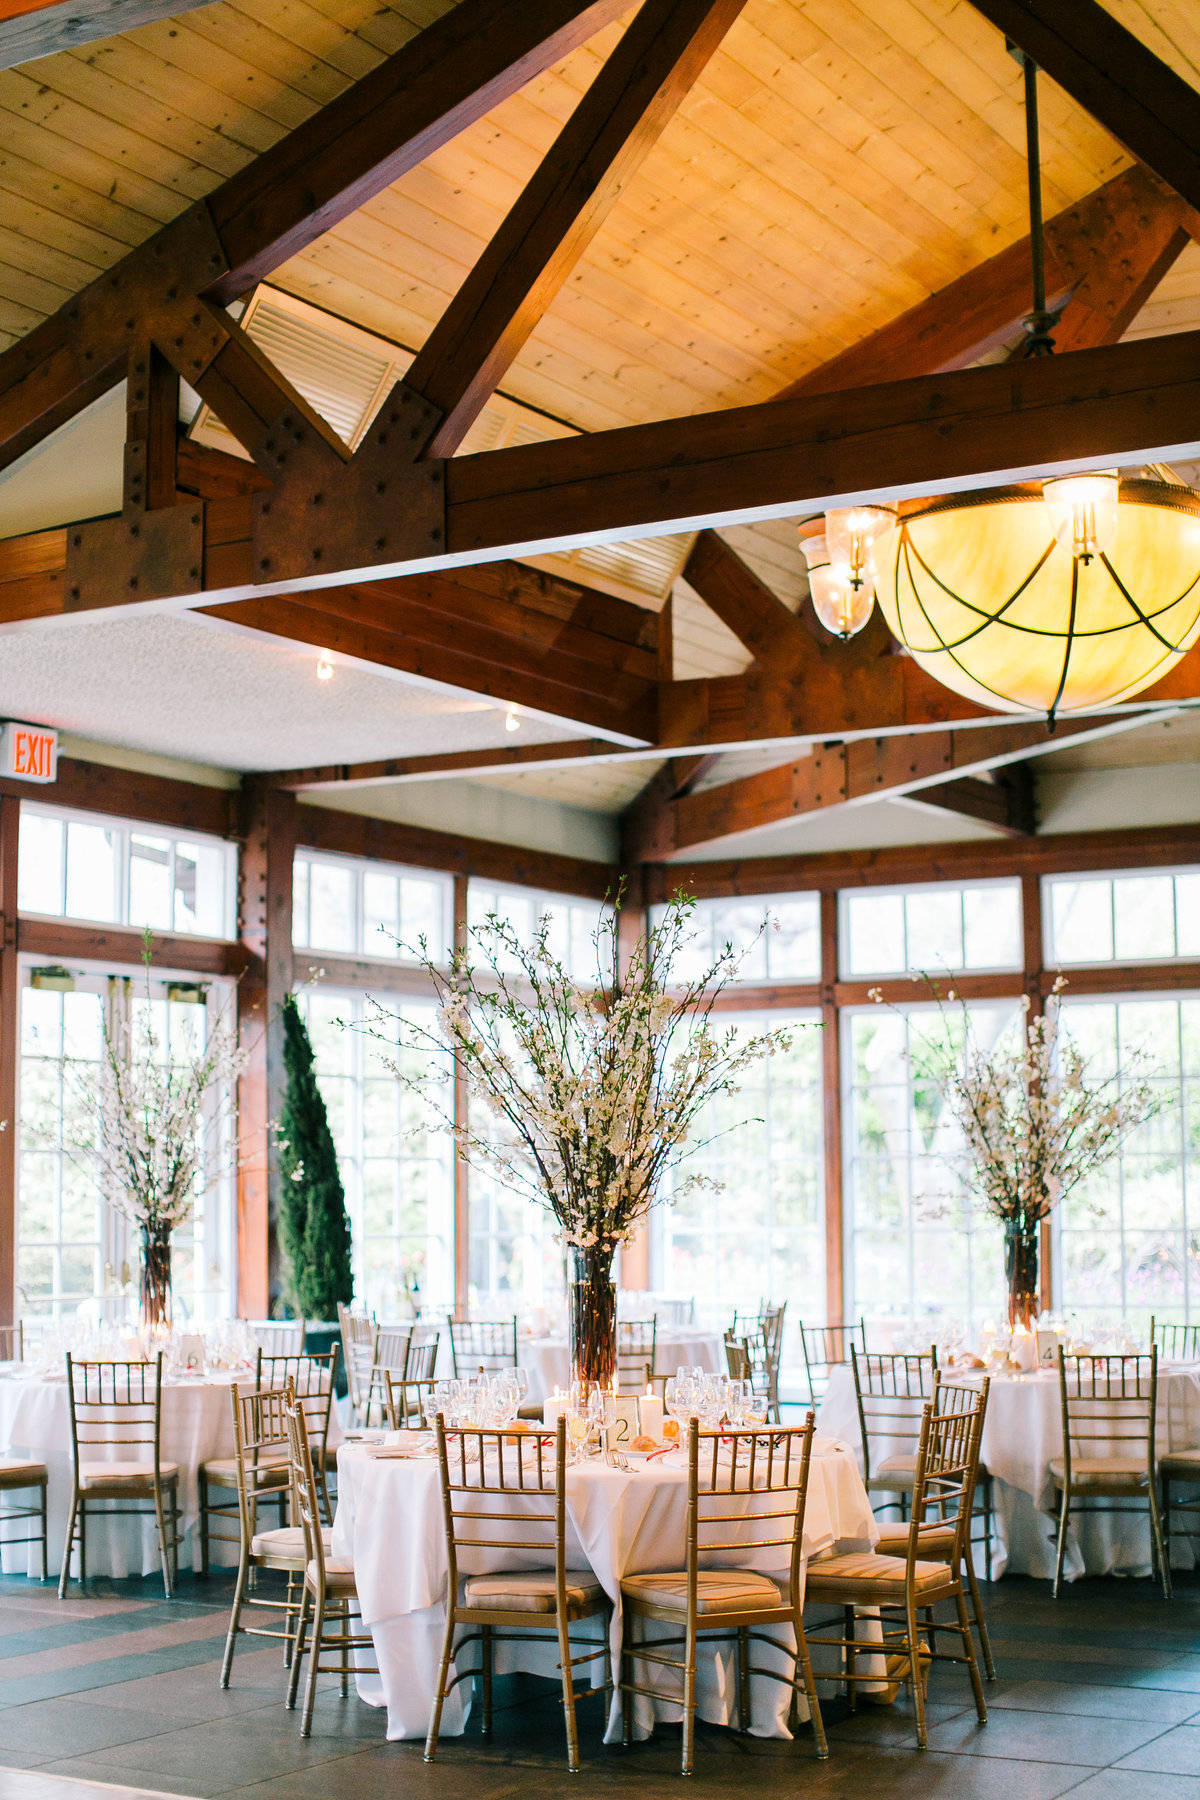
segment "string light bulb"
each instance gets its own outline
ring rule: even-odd
[[[323,651],[319,656],[316,667],[317,678],[322,681],[328,681],[332,679],[334,672],[334,668],[329,652]]]

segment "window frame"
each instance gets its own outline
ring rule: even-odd
[[[1023,966],[1024,898],[1019,874],[971,879],[912,883],[865,884],[837,889],[838,979],[845,982],[904,980],[923,974],[967,979],[979,976],[1018,976]],[[963,913],[963,898],[969,890],[1012,890],[1017,902],[1015,947],[1013,961],[975,966],[942,964],[933,969],[914,964],[909,958],[907,904],[904,908],[904,964],[901,968],[856,970],[851,966],[851,940],[850,911],[853,901],[868,896],[876,899],[897,895],[905,902],[909,896],[939,893],[955,893],[958,897],[965,955],[966,922]]]
[[[358,857],[298,846],[294,854],[292,868],[292,897],[293,909],[291,949],[296,953],[333,959],[349,958],[377,963],[383,968],[420,969],[419,959],[377,952],[366,948],[364,880],[368,874],[381,873],[400,879],[408,877],[426,882],[443,890],[441,940],[433,960],[438,967],[445,967],[453,941],[454,876],[446,872],[374,858]],[[354,879],[354,949],[298,941],[296,935],[296,868],[301,862],[310,868],[315,864],[347,869]],[[311,881],[309,877],[305,908],[311,941]]]

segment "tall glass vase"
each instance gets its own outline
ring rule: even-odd
[[[141,1226],[141,1266],[140,1277],[141,1323],[144,1328],[157,1331],[169,1327],[171,1320],[171,1225],[164,1222]]]
[[[1039,1313],[1039,1259],[1040,1225],[1038,1221],[1013,1220],[1007,1223],[1005,1229],[1005,1273],[1008,1290],[1008,1320],[1010,1331],[1019,1326],[1030,1332]]]
[[[615,1384],[617,1352],[617,1296],[612,1274],[612,1251],[597,1247],[581,1249],[571,1245],[568,1288],[571,1368],[571,1381],[591,1381],[609,1389]]]

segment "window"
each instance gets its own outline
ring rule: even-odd
[[[697,901],[692,914],[693,934],[676,959],[674,977],[682,983],[700,979],[728,944],[743,957],[736,978],[740,982],[814,982],[820,980],[820,899],[816,892],[759,898]],[[663,908],[654,908],[651,915],[655,922],[662,916]]]
[[[293,943],[297,947],[379,958],[418,960],[420,939],[425,938],[433,961],[444,962],[448,952],[453,884],[449,876],[373,862],[326,857],[304,852],[294,860]]]
[[[1044,882],[1047,961],[1053,966],[1200,957],[1200,869],[1182,871],[1050,878]]]
[[[1099,1077],[1130,1069],[1138,1051],[1144,1055],[1145,1070],[1160,1088],[1166,1106],[1128,1141],[1118,1158],[1063,1200],[1054,1220],[1057,1309],[1093,1322],[1147,1324],[1151,1314],[1177,1321],[1200,1318],[1200,998],[1153,997],[1124,1000],[1064,1000],[1062,1020]]]
[[[94,815],[74,815],[22,802],[20,826],[18,905],[21,912],[94,921],[214,938],[231,938],[235,931],[234,887],[237,865],[233,846],[219,839],[181,835]]]
[[[337,1151],[352,1226],[356,1299],[387,1319],[410,1297],[428,1306],[451,1303],[454,1295],[454,1216],[452,1140],[431,1128],[429,1102],[399,1084],[391,1066],[397,1055],[394,1035],[381,1036],[387,1025],[366,1009],[361,996],[308,989],[297,995],[313,1044],[317,1076]],[[434,1018],[433,1002],[395,998],[388,1004],[398,1015]],[[436,1104],[450,1108],[450,1066],[447,1060],[446,1085]]]
[[[849,1273],[847,1316],[923,1323],[938,1318],[977,1326],[1003,1303],[1002,1228],[980,1213],[963,1187],[958,1159],[961,1139],[941,1100],[936,1072],[947,1049],[962,1040],[961,1016],[924,1005],[901,1011],[878,1006],[850,1010],[843,1020],[846,1154],[846,1221]],[[1023,1016],[1016,1002],[971,1005],[968,1015],[978,1042],[990,1047]]]
[[[821,1033],[816,1012],[721,1013],[718,1026],[732,1025],[745,1037],[776,1026],[793,1027],[791,1050],[762,1060],[745,1072],[739,1092],[720,1097],[698,1121],[692,1141],[713,1140],[683,1160],[683,1170],[706,1175],[723,1184],[719,1192],[694,1187],[655,1213],[656,1289],[684,1298],[695,1298],[701,1311],[727,1325],[734,1309],[755,1311],[762,1300],[787,1301],[789,1322],[822,1323],[826,1307],[822,1193]]]
[[[472,1307],[496,1316],[512,1316],[515,1311],[561,1301],[564,1278],[564,1248],[556,1241],[557,1223],[550,1211],[522,1189],[504,1187],[498,1177],[485,1169],[473,1166],[470,1172],[469,1300]]]
[[[1011,881],[963,885],[938,884],[905,890],[876,889],[841,893],[841,974],[845,978],[902,974],[913,971],[952,972],[1013,969],[1021,967],[1021,919],[1019,883]]]
[[[483,926],[489,913],[497,915],[509,925],[522,945],[531,944],[540,919],[549,916],[548,948],[578,983],[604,985],[612,980],[612,971],[598,964],[598,952],[607,952],[610,942],[607,932],[597,944],[597,931],[608,910],[601,902],[554,894],[522,887],[482,883],[473,879],[468,884],[468,926],[473,931]]]
[[[98,1062],[102,1050],[102,1020],[127,1007],[135,1014],[149,1003],[153,1011],[153,1028],[168,1052],[187,1037],[202,1046],[210,1009],[220,1010],[232,1002],[230,985],[214,984],[201,1004],[170,999],[170,983],[152,978],[148,998],[144,977],[75,976],[69,991],[31,986],[32,970],[25,969],[21,1013],[20,1112],[18,1199],[18,1287],[25,1316],[49,1316],[75,1311],[82,1303],[95,1303],[101,1315],[117,1320],[137,1316],[139,1252],[136,1227],[106,1202],[96,1177],[63,1143],[63,1121],[77,1119],[80,1102],[69,1075],[71,1062]],[[234,1288],[232,1177],[227,1175],[199,1196],[191,1219],[172,1234],[172,1268],[176,1317],[201,1320],[228,1315]]]

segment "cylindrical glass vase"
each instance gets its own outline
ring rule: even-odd
[[[572,1246],[570,1250],[568,1292],[572,1381],[596,1382],[609,1391],[615,1386],[617,1359],[617,1294],[612,1275],[612,1252],[596,1248],[582,1249]]]
[[[144,1328],[159,1331],[170,1326],[172,1309],[171,1296],[171,1225],[155,1224],[141,1227],[141,1264],[140,1281],[141,1323]]]
[[[1008,1289],[1008,1320],[1010,1331],[1020,1328],[1031,1332],[1039,1312],[1039,1259],[1040,1223],[1009,1223],[1005,1230],[1005,1273]]]

